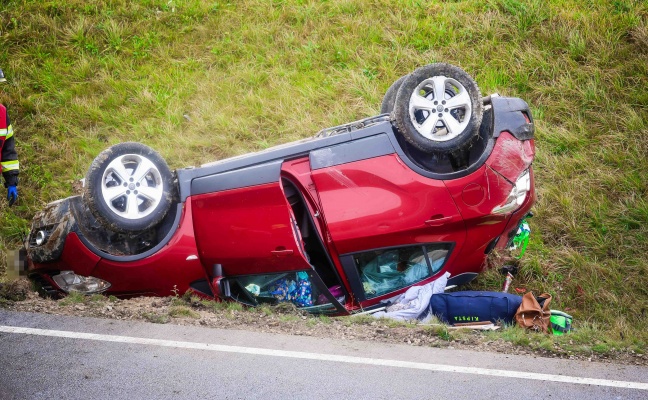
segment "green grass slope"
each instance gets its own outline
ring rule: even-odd
[[[172,167],[194,165],[309,136],[322,128],[377,114],[384,92],[394,80],[420,66],[437,60],[457,64],[473,75],[483,92],[523,97],[532,107],[537,126],[535,171],[538,194],[531,244],[514,285],[554,294],[554,307],[572,312],[583,331],[595,332],[599,350],[620,346],[646,347],[648,324],[648,8],[643,1],[621,0],[478,0],[470,1],[368,0],[290,1],[106,0],[36,1],[4,0],[0,9],[0,63],[10,82],[0,88],[0,100],[9,106],[15,128],[22,168],[19,205],[13,208],[0,207],[0,253],[17,246],[34,213],[48,202],[72,194],[72,183],[83,177],[92,159],[107,146],[126,140],[142,141],[160,151]],[[493,290],[501,284],[500,278],[488,273],[477,283]]]

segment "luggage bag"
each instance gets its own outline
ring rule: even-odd
[[[493,322],[502,321],[508,324],[513,324],[515,314],[522,301],[522,297],[507,293],[499,292],[477,291],[461,291],[448,293],[436,294],[431,297],[430,306],[430,312],[437,317],[440,321],[453,325],[457,323],[483,322],[488,321]]]

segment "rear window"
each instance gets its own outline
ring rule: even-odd
[[[434,244],[433,245],[413,246],[376,250],[355,254],[353,258],[359,274],[366,297],[373,298],[406,287],[430,277],[440,270],[445,262],[449,251],[449,244]]]

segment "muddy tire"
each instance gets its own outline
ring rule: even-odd
[[[417,148],[427,153],[448,154],[469,148],[473,140],[477,137],[482,119],[483,109],[480,90],[474,80],[460,68],[449,64],[437,63],[419,68],[405,78],[398,90],[392,114],[392,121],[397,131],[410,143]]]
[[[83,197],[95,218],[107,229],[118,232],[135,232],[148,229],[159,223],[167,213],[173,201],[175,185],[171,171],[162,157],[148,146],[133,142],[126,142],[110,147],[98,155],[91,165],[86,176]]]
[[[406,75],[401,77],[397,80],[388,88],[382,101],[381,108],[381,114],[388,114],[392,112],[394,108],[397,93],[401,86],[403,82],[408,75]]]

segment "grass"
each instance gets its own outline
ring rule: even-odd
[[[60,299],[61,306],[66,306],[76,304],[84,304],[88,298],[86,295],[76,291],[71,291],[70,293],[65,296],[61,301]]]
[[[286,315],[281,315],[279,316],[279,320],[284,323],[290,323],[297,322],[301,320],[301,317],[300,317],[296,315],[284,314]]]
[[[161,324],[165,324],[169,322],[169,315],[160,313],[152,312],[144,312],[140,315],[147,321],[153,323]]]
[[[181,306],[177,305],[169,308],[168,315],[175,318],[188,318],[199,319],[200,315],[187,306]]]
[[[642,1],[509,0],[433,1],[399,0],[257,1],[144,0],[65,1],[7,0],[0,11],[0,65],[10,81],[0,89],[0,100],[10,108],[21,159],[20,201],[14,208],[0,207],[0,265],[4,265],[6,251],[19,245],[33,215],[46,203],[72,194],[72,183],[83,177],[93,157],[109,145],[133,139],[158,149],[173,168],[199,164],[309,136],[321,129],[377,113],[384,92],[395,79],[428,62],[445,61],[459,65],[475,77],[483,92],[522,97],[531,105],[536,121],[536,217],[531,220],[532,239],[514,286],[553,294],[553,307],[573,314],[578,328],[586,327],[592,343],[628,342],[643,348],[648,341],[648,159],[648,6]],[[475,286],[497,291],[502,278],[485,275]]]

